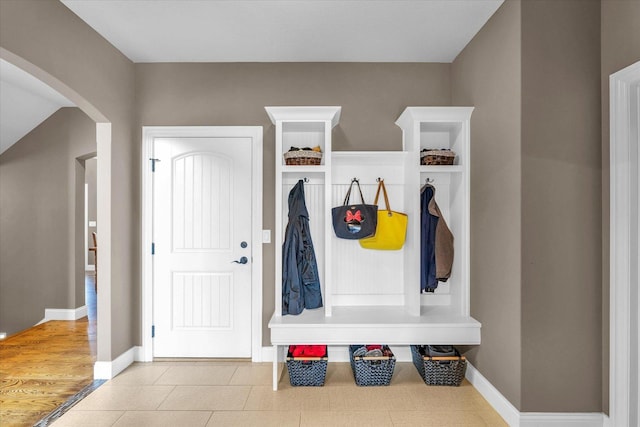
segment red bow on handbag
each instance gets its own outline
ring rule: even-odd
[[[350,211],[347,211],[346,214],[346,222],[349,222],[355,220],[359,222],[363,221],[362,220],[361,218],[361,214],[360,210],[359,210],[355,212],[355,214]]]

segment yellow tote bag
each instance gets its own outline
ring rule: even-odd
[[[380,180],[373,205],[377,205],[380,192],[382,188],[386,207],[386,211],[378,209],[377,216],[377,225],[375,234],[371,237],[359,239],[361,247],[368,249],[385,250],[397,250],[402,248],[405,242],[408,218],[406,214],[394,211],[390,209],[386,188],[383,180]]]

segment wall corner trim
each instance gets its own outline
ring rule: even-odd
[[[602,413],[548,413],[520,412],[487,380],[474,366],[467,362],[466,378],[490,404],[511,427],[564,427],[577,426],[584,427],[599,427],[608,426],[605,422],[607,417]]]
[[[129,349],[113,360],[111,361],[99,361],[94,364],[94,379],[106,379],[108,380],[113,378],[123,371],[134,362],[139,361],[143,361],[143,354],[142,347],[138,346],[134,346]]]
[[[609,417],[608,424],[619,426],[636,425],[640,414],[637,391],[640,387],[639,366],[637,359],[639,348],[637,337],[639,333],[638,316],[638,293],[633,291],[637,286],[638,269],[637,252],[640,241],[636,228],[640,220],[640,209],[638,205],[640,158],[637,139],[640,132],[640,119],[638,115],[640,108],[640,61],[631,65],[609,76],[610,112],[610,228],[609,280],[610,284],[609,367]]]

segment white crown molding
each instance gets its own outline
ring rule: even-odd
[[[274,124],[278,121],[286,120],[289,121],[316,121],[331,120],[331,127],[335,127],[339,121],[341,113],[341,106],[336,106],[266,106],[265,109],[272,123]]]

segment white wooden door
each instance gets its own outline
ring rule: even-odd
[[[153,287],[154,357],[251,357],[251,255],[252,251],[251,200],[251,138],[226,137],[154,138],[155,171],[153,175]]]

